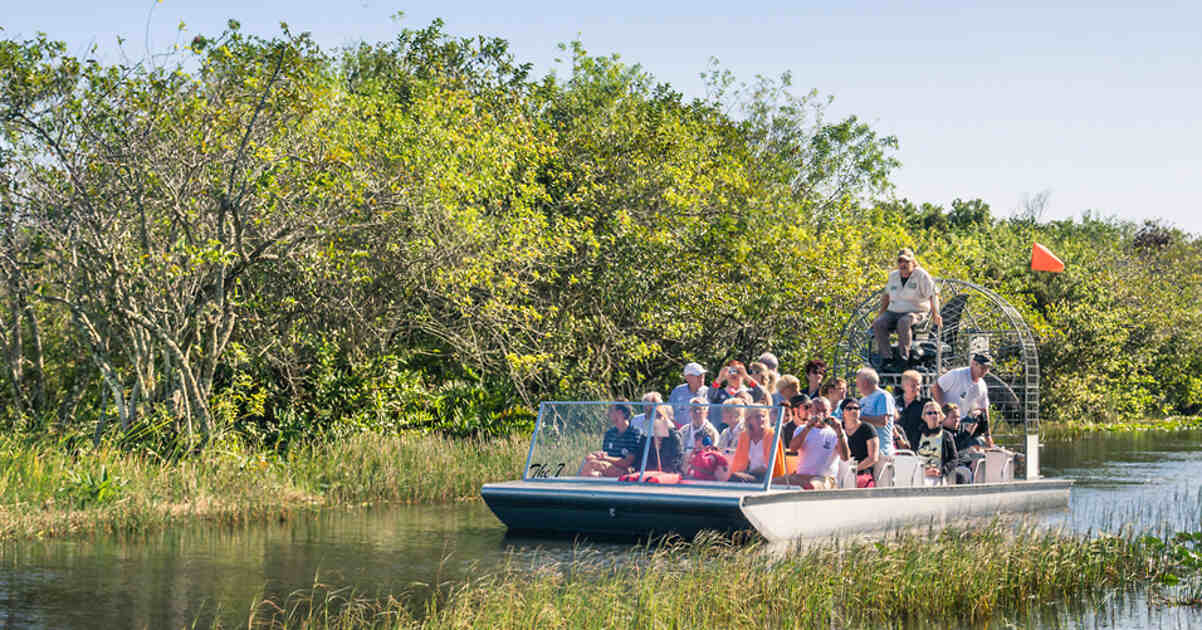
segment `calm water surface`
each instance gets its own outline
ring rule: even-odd
[[[251,606],[266,597],[281,598],[292,592],[311,588],[315,582],[356,588],[362,594],[428,591],[432,585],[449,584],[509,562],[533,567],[568,560],[582,553],[604,558],[627,552],[629,545],[594,544],[582,549],[569,542],[510,538],[482,502],[455,505],[326,512],[247,528],[230,529],[197,525],[132,540],[97,539],[9,544],[0,549],[0,628],[175,628],[208,625],[216,615],[230,626],[244,626]],[[1044,475],[1076,479],[1069,510],[1039,515],[1041,522],[1086,534],[1132,527],[1144,532],[1202,529],[1202,516],[1196,512],[1202,481],[1202,431],[1179,434],[1101,436],[1045,445],[1043,456]],[[1202,628],[1202,613],[1191,609],[1150,607],[1139,593],[1114,596],[1103,605],[1044,611],[1039,618],[1006,620],[1021,626],[1104,628]]]

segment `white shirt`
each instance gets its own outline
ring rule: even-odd
[[[631,426],[639,429],[645,434],[649,433],[646,416],[647,415],[641,413],[632,417],[630,421]]]
[[[683,440],[685,451],[691,450],[695,448],[695,440],[697,435],[709,435],[711,439],[712,445],[716,446],[719,441],[720,436],[715,427],[705,420],[700,427],[696,427],[690,422],[681,429],[681,433]]]
[[[836,460],[836,452],[838,437],[835,431],[828,426],[824,426],[812,428],[807,435],[801,449],[797,470],[797,474],[833,477],[837,475],[838,468]]]
[[[927,271],[920,267],[915,267],[903,286],[901,279],[900,272],[896,269],[890,272],[885,289],[889,297],[888,311],[896,313],[927,313],[930,309],[930,298],[936,294],[936,287],[933,279]]]
[[[757,473],[767,470],[767,463],[764,452],[763,439],[767,437],[766,431],[762,436],[760,441],[754,441],[749,438],[748,472]]]
[[[962,418],[963,417],[978,409],[987,409],[989,404],[988,391],[986,383],[983,377],[974,383],[971,378],[971,367],[965,367],[948,371],[936,381],[944,394],[944,402],[958,404]]]

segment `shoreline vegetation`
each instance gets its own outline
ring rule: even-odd
[[[480,483],[518,477],[529,440],[519,436],[481,440],[448,438],[437,435],[384,435],[360,433],[333,442],[298,445],[283,455],[251,449],[236,443],[211,445],[200,454],[172,460],[110,446],[73,451],[52,445],[10,437],[0,438],[0,540],[105,534],[118,535],[146,533],[186,519],[232,524],[275,518],[310,509],[393,503],[440,503],[478,497]]]
[[[318,584],[309,591],[294,593],[283,601],[263,600],[249,614],[247,626],[266,623],[271,627],[424,629],[566,627],[711,628],[724,627],[815,628],[871,628],[930,623],[946,627],[1026,618],[1060,604],[1090,611],[1105,594],[1153,585],[1151,595],[1162,604],[1186,601],[1195,593],[1180,580],[1197,570],[1176,558],[1193,537],[1168,540],[1114,536],[1085,539],[995,520],[984,527],[894,534],[880,541],[834,541],[776,549],[761,544],[733,545],[717,537],[632,550],[628,557],[600,561],[586,557],[533,570],[513,565],[448,589],[415,588],[409,592],[369,595]]]
[[[1040,440],[1045,441],[1063,441],[1087,435],[1103,433],[1126,433],[1135,434],[1147,432],[1170,432],[1202,429],[1202,416],[1171,416],[1163,418],[1149,418],[1131,421],[1099,422],[1069,420],[1065,421],[1045,421],[1040,424]],[[1022,425],[999,423],[993,435],[1002,437],[1023,435]]]
[[[440,503],[478,499],[481,484],[519,478],[530,439],[523,433],[490,439],[450,438],[435,433],[387,435],[363,431],[335,440],[297,444],[282,454],[270,449],[250,447],[240,440],[217,441],[198,453],[170,458],[114,445],[71,447],[64,443],[16,436],[0,437],[0,541],[100,534],[120,535],[146,533],[187,519],[233,525],[287,516],[303,510],[387,504]],[[1179,417],[1118,424],[1043,423],[1041,437],[1049,441],[1099,433],[1194,430],[1202,427],[1201,417]],[[1021,431],[999,431],[998,436],[1020,435]]]

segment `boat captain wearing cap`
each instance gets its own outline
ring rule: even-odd
[[[917,264],[913,251],[904,247],[897,254],[897,268],[889,274],[883,294],[879,311],[872,325],[881,362],[881,372],[901,372],[909,367],[909,350],[912,340],[913,328],[923,323],[929,317],[937,328],[942,325],[936,284],[930,274]],[[898,356],[894,358],[889,339],[891,330],[896,330],[898,339]]]
[[[989,400],[987,383],[984,377],[990,370],[991,359],[986,353],[973,353],[968,367],[950,370],[939,378],[932,387],[932,397],[941,405],[952,403],[958,405],[961,411],[961,426],[988,447],[994,446],[989,427]]]
[[[695,397],[707,398],[709,389],[704,383],[707,370],[697,362],[690,362],[685,365],[683,372],[684,383],[674,388],[670,393],[668,403],[673,408],[676,422],[681,425],[689,422],[691,401]]]

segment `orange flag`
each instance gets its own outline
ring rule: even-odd
[[[1063,262],[1053,254],[1045,247],[1037,242],[1033,242],[1031,261],[1031,269],[1035,271],[1045,271],[1055,273],[1062,272],[1065,267]]]

